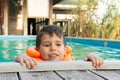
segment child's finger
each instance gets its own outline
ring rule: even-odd
[[[96,60],[94,59],[90,60],[92,61],[92,64],[95,68],[96,64]]]
[[[88,61],[88,57],[85,57],[84,60],[87,61]]]
[[[36,64],[37,64],[35,60],[31,58],[30,60],[29,58],[31,69],[33,69],[34,68]]]
[[[36,66],[38,63],[38,61],[36,59],[32,58]]]
[[[22,67],[24,64],[24,59],[22,58],[17,61],[21,63],[20,64]]]
[[[96,66],[97,68],[101,66],[103,64],[103,60],[101,58],[97,57],[96,58]]]
[[[24,61],[26,65],[26,66],[29,70],[31,67],[29,59],[25,59]]]
[[[99,67],[103,64],[103,60],[101,58],[99,61]]]
[[[24,64],[24,60],[25,59],[16,57],[14,61],[17,62],[19,62],[22,67]]]
[[[95,66],[97,69],[100,65],[100,60],[96,58],[95,62]]]

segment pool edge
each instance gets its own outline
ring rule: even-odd
[[[19,63],[15,62],[1,62],[0,65],[0,73],[3,72],[1,73],[6,72],[19,72],[34,71],[46,71],[61,70],[86,70],[91,69],[95,69],[97,68],[93,67],[91,62],[87,62],[82,60],[78,60],[74,61],[53,61],[55,62],[51,61],[39,62],[37,66],[36,65],[35,69],[26,69],[26,68],[25,66],[21,66]],[[99,68],[96,69],[120,69],[120,60],[105,60],[103,65]]]

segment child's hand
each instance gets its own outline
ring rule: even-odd
[[[92,61],[92,65],[97,68],[101,66],[103,63],[103,61],[98,55],[94,54],[89,54],[85,57],[85,61]]]
[[[37,61],[35,59],[23,54],[19,55],[15,58],[15,60],[13,61],[18,62],[23,66],[25,64],[28,69],[32,69],[36,66],[34,65],[37,65]]]

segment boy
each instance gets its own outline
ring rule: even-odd
[[[59,61],[63,60],[63,58],[66,52],[66,43],[64,34],[61,28],[57,26],[53,25],[48,25],[46,26],[38,32],[36,39],[36,48],[40,50],[38,51],[42,54],[40,54],[43,61]],[[20,63],[22,66],[25,62],[27,68],[34,68],[35,66],[36,64],[37,66],[37,60],[27,55],[18,55],[15,59],[15,61]],[[86,61],[90,60],[90,62],[91,60],[94,67],[99,67],[103,64],[103,60],[98,56],[94,54],[88,54],[85,58]]]

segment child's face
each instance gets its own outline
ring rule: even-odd
[[[65,52],[65,48],[63,38],[61,38],[57,37],[54,33],[53,36],[47,35],[49,34],[44,34],[41,39],[42,39],[41,42],[39,49],[40,49],[41,55],[44,60],[52,60],[53,62],[53,60],[57,61],[58,60],[62,60],[64,56]]]

